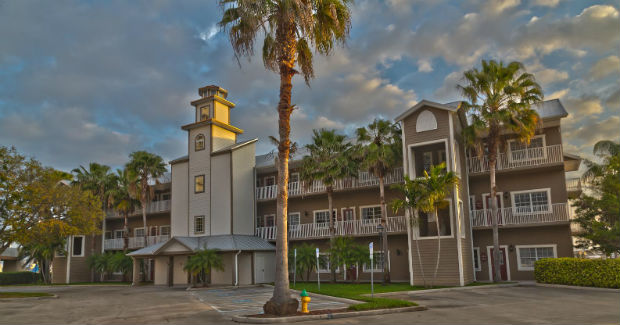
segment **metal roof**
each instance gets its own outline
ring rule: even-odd
[[[17,258],[19,255],[19,249],[15,247],[9,247],[0,253],[0,258]]]
[[[212,152],[211,155],[215,155],[221,153],[234,150],[249,144],[254,143],[258,141],[258,137],[253,139],[242,142],[233,144],[222,148]]]
[[[547,100],[535,105],[531,105],[532,109],[536,110],[539,115],[541,119],[549,118],[564,117],[568,116],[568,113],[563,106],[559,99],[550,99],[552,100]]]
[[[172,237],[167,241],[146,247],[128,254],[128,256],[135,256],[158,255],[170,242],[177,242],[185,246],[193,252],[204,249],[214,249],[222,251],[271,251],[275,250],[275,246],[264,239],[255,236],[247,235],[216,235],[212,236],[188,237],[184,236]]]

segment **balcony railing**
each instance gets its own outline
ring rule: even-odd
[[[535,167],[564,162],[563,161],[563,156],[562,145],[558,144],[559,145],[554,145],[536,148],[532,148],[520,150],[510,151],[506,153],[499,153],[497,159],[496,166],[496,170],[504,170],[518,168]],[[488,156],[482,157],[471,157],[467,159],[468,163],[468,170],[471,174],[488,172],[490,170],[489,165]]]
[[[169,239],[171,237],[168,235],[161,235],[157,236],[146,236],[146,246],[144,237],[128,237],[128,249],[134,249],[141,248],[163,242]],[[104,242],[104,249],[109,250],[119,250],[123,249],[124,243],[124,238],[114,238],[112,239],[106,239]]]
[[[567,203],[557,203],[555,204],[529,207],[525,208],[519,208],[513,207],[498,209],[498,223],[500,226],[538,224],[561,222],[568,222],[570,219],[570,208]],[[492,212],[489,208],[483,210],[475,210],[471,211],[472,223],[473,227],[492,227]]]
[[[160,201],[155,201],[149,202],[146,208],[147,214],[154,213],[158,213],[163,212],[170,211],[171,207],[171,200],[162,200]],[[108,217],[118,218],[124,216],[118,212],[114,210],[108,210],[107,213]],[[130,213],[130,216],[141,215],[142,213],[142,208],[138,205],[132,213]]]
[[[575,192],[580,192],[582,188],[581,187],[581,179],[579,178],[573,178],[569,179],[566,179],[566,183],[567,191],[570,192],[577,193]]]
[[[380,219],[371,219],[369,220],[360,220],[340,221],[334,222],[335,236],[353,236],[378,235],[377,227],[380,223]],[[289,239],[301,239],[322,238],[330,236],[329,223],[307,223],[309,224],[289,225]],[[387,233],[407,232],[407,226],[405,217],[401,216],[387,218],[386,227]],[[268,227],[258,227],[255,231],[256,236],[269,240],[275,240],[277,233],[277,226],[270,226]]]
[[[370,173],[368,172],[360,172],[357,178],[348,178],[337,181],[333,189],[337,191],[340,190],[351,189],[375,186],[379,185],[379,179]],[[315,180],[307,187],[305,182],[290,182],[288,190],[289,197],[299,196],[325,192],[326,188],[324,184],[320,181]],[[275,199],[277,195],[277,185],[269,185],[271,186],[256,187],[256,200],[266,200]],[[397,168],[385,177],[385,185],[396,183],[403,182],[403,168]]]

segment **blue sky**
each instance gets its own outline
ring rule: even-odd
[[[197,98],[197,88],[209,84],[217,84],[229,90],[229,98],[238,105],[232,112],[232,123],[246,131],[241,139],[260,138],[256,153],[264,153],[274,149],[267,137],[276,134],[277,75],[265,70],[259,56],[236,63],[226,33],[215,27],[221,12],[215,1],[182,0],[106,1],[39,1],[22,0],[0,2],[0,145],[11,145],[49,165],[66,170],[94,161],[117,167],[125,163],[130,152],[142,149],[156,152],[168,160],[185,154],[187,139],[180,126],[191,122],[193,117],[190,101]],[[349,133],[377,117],[392,118],[422,99],[444,102],[460,99],[456,88],[464,71],[480,64],[481,59],[519,60],[542,84],[546,98],[560,98],[571,115],[562,124],[565,150],[588,157],[596,140],[620,138],[620,21],[618,1],[554,0],[470,0],[466,1],[404,0],[356,0],[352,7],[353,24],[349,42],[329,57],[316,57],[315,66],[316,77],[308,88],[298,76],[294,82],[293,101],[299,108],[293,115],[292,136],[299,143],[306,143],[313,128],[333,128]]]

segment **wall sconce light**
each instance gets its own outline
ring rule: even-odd
[[[306,216],[308,216],[308,211],[304,211],[304,216],[308,217]]]
[[[503,195],[504,199],[508,199],[509,197],[509,193],[508,192],[504,192]]]
[[[509,251],[512,252],[513,252],[515,247],[513,246],[515,245],[511,244],[509,246]]]

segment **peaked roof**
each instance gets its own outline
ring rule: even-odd
[[[164,242],[152,245],[127,254],[129,256],[146,256],[157,255],[165,250],[166,247],[175,242],[184,246],[190,251],[195,252],[204,249],[216,249],[224,252],[231,251],[271,251],[275,250],[275,246],[263,239],[259,237],[248,235],[217,235],[213,236],[203,236],[197,237],[175,236]]]
[[[211,153],[211,155],[215,155],[235,150],[249,144],[254,143],[258,141],[258,137],[253,139],[242,142],[233,144],[222,148],[215,151]]]
[[[399,115],[395,118],[395,121],[400,121],[402,120],[419,109],[426,106],[445,110],[450,111],[456,111],[461,103],[460,101],[451,102],[446,104],[443,104],[427,100],[422,100],[412,107],[403,113]]]

